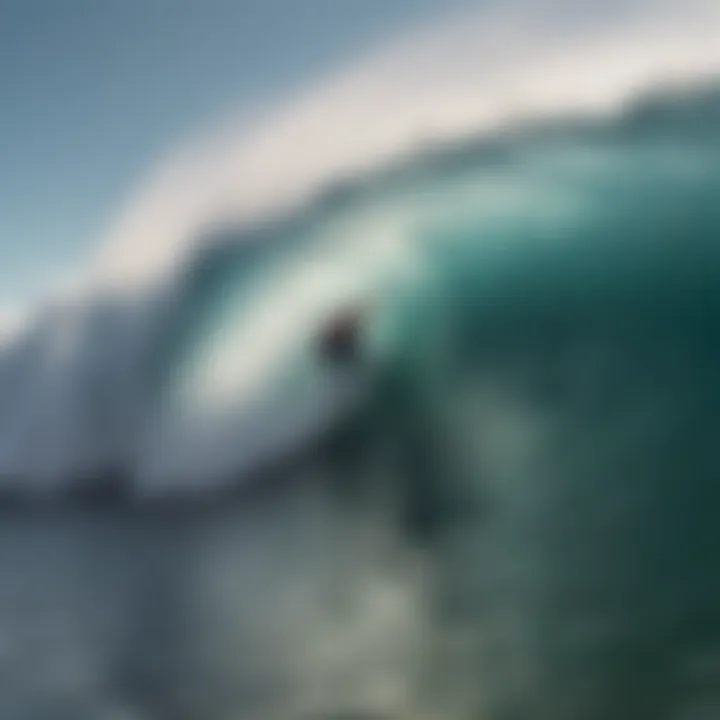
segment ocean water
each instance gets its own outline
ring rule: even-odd
[[[720,540],[719,367],[720,275],[720,92],[709,86],[639,99],[611,119],[565,118],[413,153],[329,192],[272,226],[227,230],[193,259],[143,372],[143,433],[125,482],[133,499],[15,501],[2,509],[0,549],[0,717],[26,720],[375,718],[467,720],[703,720],[720,715]],[[361,349],[356,363],[335,365],[318,353],[318,333],[340,308],[361,308]]]

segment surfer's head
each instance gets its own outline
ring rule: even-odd
[[[361,343],[361,338],[364,320],[362,310],[356,307],[344,307],[330,317],[321,328],[317,340],[319,354],[323,360],[332,365],[341,366],[352,364],[360,360],[362,352]]]

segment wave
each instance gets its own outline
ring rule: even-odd
[[[457,326],[475,313],[490,312],[508,278],[557,263],[563,268],[575,252],[623,257],[638,245],[651,257],[659,255],[662,242],[651,238],[648,249],[638,243],[656,223],[660,208],[676,225],[688,217],[688,240],[714,233],[715,154],[720,98],[715,84],[642,96],[612,119],[577,116],[441,143],[328,187],[304,206],[268,221],[204,233],[183,265],[161,282],[133,295],[109,291],[69,306],[52,306],[1,352],[0,389],[5,410],[0,435],[0,475],[7,490],[56,493],[84,478],[116,476],[140,495],[202,489],[242,478],[285,453],[297,452],[349,417],[374,394],[388,368],[423,356],[424,350],[406,347],[413,333],[429,347],[443,346],[440,315]],[[329,367],[317,353],[317,335],[334,314],[346,307],[363,308],[363,362],[348,369]],[[618,232],[607,229],[621,220],[632,225]],[[528,288],[541,280],[527,276]]]
[[[709,69],[701,24],[683,7],[670,33],[625,31],[622,53],[612,39],[556,56],[525,74],[539,43],[533,43],[490,100],[492,123],[464,82],[446,91],[439,88],[463,63],[435,68],[429,60],[448,49],[447,37],[417,66],[417,53],[400,53],[444,112],[414,98],[405,117],[440,118],[433,140],[417,146],[403,123],[359,141],[369,116],[402,115],[401,83],[374,84],[387,59],[306,106],[268,128],[246,166],[230,151],[227,202],[249,210],[225,215],[212,172],[194,162],[161,203],[122,227],[132,238],[112,261],[159,237],[155,272],[137,282],[106,277],[49,305],[0,345],[0,607],[1,717],[319,717],[631,719],[716,716],[719,618],[717,517],[720,283],[720,85],[705,78],[664,87],[668,68]],[[539,88],[520,119],[506,124],[513,88]],[[349,315],[352,339],[328,351]],[[538,31],[551,51],[563,28]],[[309,126],[324,128],[311,143],[297,140]],[[19,507],[28,496],[62,501]],[[88,497],[107,507],[78,508]],[[299,141],[302,158],[284,157]],[[598,59],[598,46],[618,50]],[[558,82],[567,69],[577,82]]]

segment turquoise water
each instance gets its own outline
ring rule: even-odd
[[[716,667],[719,585],[714,578],[720,543],[713,521],[720,467],[713,449],[720,423],[718,370],[720,169],[716,129],[717,95],[710,94],[646,106],[609,123],[576,123],[519,132],[416,159],[363,182],[339,199],[306,212],[289,231],[295,253],[262,276],[255,305],[230,293],[220,298],[210,313],[182,388],[209,395],[218,374],[202,375],[204,353],[224,354],[268,304],[279,327],[289,329],[291,351],[277,353],[289,365],[272,374],[273,344],[268,342],[268,361],[249,387],[272,403],[279,374],[302,384],[301,359],[311,352],[312,325],[343,302],[368,302],[367,353],[381,368],[358,416],[342,432],[334,449],[354,469],[378,452],[393,455],[390,484],[399,488],[395,516],[418,547],[429,547],[441,578],[429,591],[432,624],[466,635],[467,648],[437,651],[430,664],[438,674],[437,696],[450,704],[441,716],[548,718],[683,718],[690,700],[711,708],[719,686],[715,669],[696,670],[696,663]],[[355,487],[374,487],[378,470],[356,469]],[[465,700],[471,678],[485,689]]]
[[[223,433],[233,427],[233,441],[199,443],[193,455],[227,456],[226,475],[255,447],[301,447],[307,437],[319,437],[351,408],[381,393],[390,375],[416,387],[411,393],[441,397],[447,390],[432,373],[449,376],[451,366],[471,368],[477,356],[494,352],[485,333],[501,332],[539,334],[530,326],[550,322],[569,325],[585,316],[607,323],[655,325],[663,321],[662,304],[680,302],[684,307],[713,280],[716,250],[718,173],[715,94],[713,88],[693,96],[646,101],[611,121],[567,121],[510,131],[495,137],[460,142],[393,163],[367,177],[332,187],[315,203],[262,231],[227,233],[224,245],[204,251],[188,283],[187,300],[179,319],[183,334],[167,357],[168,373],[161,384],[160,419],[184,429],[217,424]],[[353,378],[328,368],[317,355],[317,336],[334,314],[349,307],[362,309],[364,365]]]
[[[719,437],[720,197],[719,95],[707,93],[650,102],[609,121],[562,122],[464,142],[405,160],[337,190],[251,239],[241,230],[201,257],[189,273],[177,328],[158,363],[157,418],[188,467],[214,467],[235,490],[215,498],[211,471],[191,478],[202,497],[100,510],[65,507],[7,512],[0,539],[0,716],[29,718],[266,719],[364,717],[465,720],[682,720],[716,717],[720,710]],[[363,307],[362,361],[348,369],[329,366],[317,353],[317,333],[327,320],[347,305]]]

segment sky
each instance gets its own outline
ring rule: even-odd
[[[0,309],[24,305],[39,298],[47,287],[86,259],[152,166],[185,140],[229,113],[238,118],[314,82],[332,69],[352,61],[399,32],[471,4],[466,0],[257,0],[0,0]]]

